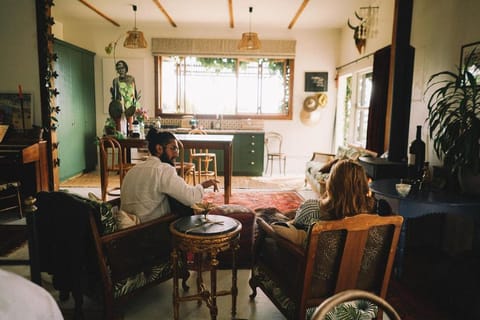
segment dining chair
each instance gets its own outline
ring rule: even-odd
[[[106,201],[106,195],[119,196],[119,193],[114,191],[119,191],[124,177],[127,171],[136,164],[126,162],[128,161],[124,150],[115,138],[108,136],[99,137],[100,160],[101,195],[102,200]],[[119,175],[120,181],[120,186],[108,190],[109,178],[109,174],[112,172]]]
[[[279,169],[282,174],[282,160],[283,162],[283,173],[285,176],[286,162],[286,155],[282,151],[282,146],[283,138],[281,134],[277,132],[271,132],[265,133],[265,146],[267,154],[267,161],[265,171],[266,174],[270,164],[270,175],[272,175],[273,167],[273,162],[278,159],[279,163]]]
[[[196,172],[198,179],[198,183],[202,182],[201,181],[202,177],[213,177],[217,180],[217,167],[216,154],[211,152],[207,149],[195,149],[193,148],[189,150],[189,162],[196,164],[197,168]],[[189,134],[208,134],[204,130],[198,129],[194,129],[190,131],[189,130]],[[213,168],[211,170],[210,167],[211,162],[213,164]]]
[[[179,175],[184,178],[184,180],[188,183],[190,180],[191,177],[193,185],[196,185],[196,168],[195,163],[189,162],[185,162],[184,159],[184,147],[182,142],[178,140],[179,152],[180,158],[180,162],[175,162],[175,166],[178,174]]]
[[[22,202],[21,191],[20,192],[21,185],[19,181],[15,181],[1,182],[0,180],[0,213],[9,212],[14,212],[14,211],[18,212],[19,218],[23,218],[22,206]]]

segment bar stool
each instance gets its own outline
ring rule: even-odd
[[[201,183],[201,177],[213,177],[217,180],[217,169],[216,154],[208,151],[208,149],[190,149],[190,154],[189,161],[196,164],[198,168],[196,172],[198,176],[198,183]],[[204,131],[199,129],[194,129],[190,131],[189,130],[189,134],[208,134]],[[213,168],[214,169],[210,170],[210,163],[213,163]]]

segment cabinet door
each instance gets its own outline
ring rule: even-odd
[[[233,156],[233,175],[256,176],[261,176],[263,172],[264,142],[264,134],[252,133],[238,133],[240,134],[235,134]]]
[[[59,75],[55,82],[59,92],[56,100],[60,110],[57,116],[59,125],[57,131],[59,146],[60,172],[60,182],[78,174],[95,169],[96,162],[95,127],[95,102],[93,53],[87,51],[56,39],[54,46],[54,50],[58,57],[55,68]]]

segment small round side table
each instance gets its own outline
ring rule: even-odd
[[[175,320],[179,319],[179,302],[186,301],[198,300],[200,304],[202,300],[206,302],[207,306],[210,310],[211,319],[216,320],[218,313],[216,301],[217,296],[232,295],[232,309],[231,314],[233,319],[236,313],[236,300],[238,292],[237,280],[236,253],[238,246],[242,224],[237,220],[229,217],[217,215],[195,215],[193,216],[183,217],[175,221],[170,224],[170,231],[173,237],[173,243],[172,260],[174,269],[173,302]],[[180,297],[178,283],[178,258],[181,252],[191,252],[196,257],[194,267],[197,272],[197,294]],[[217,291],[216,285],[216,269],[219,263],[217,256],[218,253],[227,250],[232,250],[232,285],[230,290],[225,290]],[[209,291],[203,282],[202,274],[203,258],[209,258],[209,265],[211,282]]]

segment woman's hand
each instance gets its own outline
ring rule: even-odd
[[[210,179],[203,182],[200,184],[204,187],[202,188],[210,188],[208,187],[213,186],[215,192],[219,191],[218,184],[220,181],[214,179]]]

